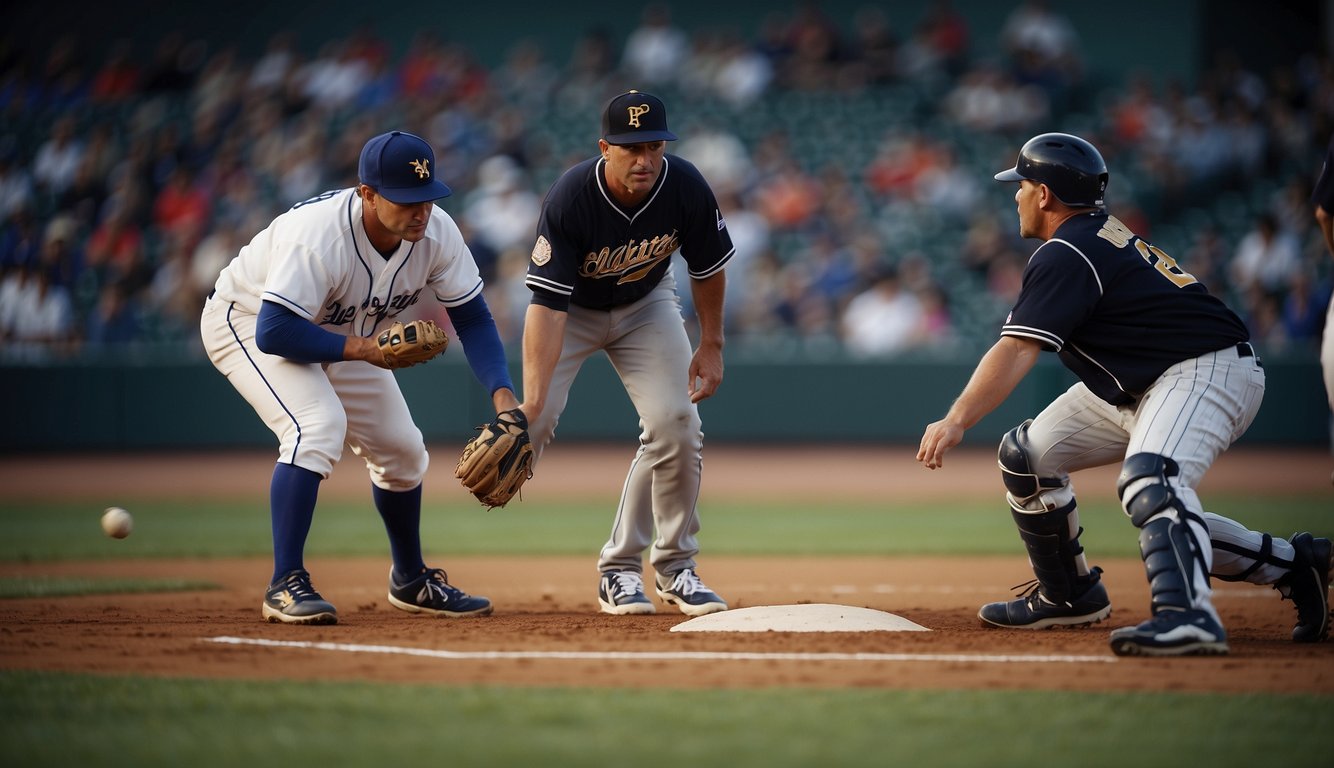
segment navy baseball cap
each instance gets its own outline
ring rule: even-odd
[[[612,98],[604,111],[602,121],[602,136],[609,144],[623,145],[661,141],[674,141],[678,137],[668,129],[666,109],[662,101],[653,95],[632,90]]]
[[[360,156],[358,173],[361,183],[374,188],[379,194],[392,202],[400,204],[416,204],[449,196],[452,192],[450,188],[435,178],[435,155],[429,144],[423,138],[398,130],[373,137],[364,146]]]

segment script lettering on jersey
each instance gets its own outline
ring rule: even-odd
[[[1119,248],[1124,248],[1133,240],[1134,246],[1142,258],[1165,277],[1179,287],[1184,287],[1198,282],[1194,276],[1182,270],[1174,259],[1159,248],[1140,239],[1125,225],[1114,216],[1109,216],[1097,235]]]
[[[396,316],[419,301],[421,289],[409,293],[397,294],[384,303],[377,297],[372,297],[363,307],[368,317],[377,317],[381,315]],[[357,306],[353,305],[344,307],[342,303],[336,300],[326,306],[326,311],[320,320],[320,325],[343,325],[353,322],[357,313]]]
[[[367,316],[374,317],[382,315],[389,317],[396,316],[417,302],[421,293],[421,289],[408,293],[397,294],[389,298],[386,302],[382,302],[378,297],[372,297],[366,309]]]
[[[326,307],[326,312],[321,318],[319,324],[337,326],[351,323],[355,317],[357,310],[355,306],[344,307],[341,302],[335,301]]]
[[[615,248],[605,247],[598,251],[589,252],[585,257],[579,271],[580,276],[595,279],[616,277],[619,284],[637,281],[646,276],[656,265],[670,257],[681,246],[677,232],[673,230],[670,234],[659,235],[649,239],[631,241]]]

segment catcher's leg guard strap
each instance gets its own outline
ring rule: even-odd
[[[1080,577],[1077,558],[1084,552],[1078,541],[1080,530],[1071,531],[1071,517],[1077,506],[1073,500],[1059,509],[1035,514],[1012,506],[1011,511],[1044,596],[1053,602],[1064,603],[1080,595],[1087,588],[1086,577]]]
[[[1210,573],[1211,577],[1218,578],[1225,581],[1245,581],[1256,571],[1266,564],[1274,564],[1288,568],[1288,561],[1271,560],[1273,545],[1271,533],[1263,533],[1260,551],[1256,552],[1216,539],[1211,539],[1211,543],[1216,552],[1220,550],[1251,559],[1251,565],[1241,572],[1234,574],[1228,574]],[[1219,555],[1215,554],[1215,567]]]
[[[1196,570],[1204,567],[1186,522],[1166,517],[1159,517],[1149,522],[1141,529],[1139,543],[1150,586],[1153,613],[1163,609],[1188,609],[1196,606],[1194,586]]]

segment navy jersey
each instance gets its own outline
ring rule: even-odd
[[[599,156],[575,165],[553,184],[544,201],[525,284],[534,292],[533,301],[564,312],[569,304],[603,310],[636,302],[650,292],[669,270],[672,254],[679,248],[692,278],[703,279],[722,270],[735,251],[712,189],[693,165],[677,156],[665,155],[661,175],[647,198],[637,208],[627,209],[617,203],[608,189],[603,171],[605,161]]]
[[[1024,271],[1020,294],[1000,334],[1035,339],[1058,356],[1098,397],[1117,406],[1134,402],[1169,366],[1250,339],[1243,321],[1166,253],[1135,235],[1122,222],[1100,210],[1075,216],[1062,223],[1053,236],[1033,253]]]

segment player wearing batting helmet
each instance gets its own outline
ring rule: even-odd
[[[1224,654],[1229,650],[1225,629],[1211,601],[1210,576],[1273,585],[1297,604],[1296,641],[1317,641],[1327,637],[1330,541],[1302,533],[1285,540],[1251,530],[1232,520],[1205,512],[1194,489],[1216,458],[1244,433],[1259,409],[1265,386],[1265,374],[1242,320],[1164,250],[1140,237],[1103,207],[1109,175],[1102,154],[1085,139],[1062,133],[1047,133],[1025,142],[1014,166],[995,175],[998,181],[1018,183],[1015,195],[1021,236],[1042,241],[1025,267],[1020,293],[1001,330],[1001,339],[982,357],[973,376],[943,419],[927,425],[916,458],[931,470],[942,466],[945,453],[960,442],[965,432],[1003,401],[1030,370],[1043,350],[1054,352],[1080,380],[1034,417],[1004,434],[997,455],[1010,509],[1036,576],[1037,587],[1014,601],[984,604],[978,616],[988,626],[1026,629],[1094,624],[1110,616],[1111,604],[1097,567],[1090,568],[1079,540],[1081,529],[1070,472],[1120,461],[1117,489],[1124,511],[1137,529],[1151,594],[1151,615],[1141,623],[1111,632],[1111,649],[1118,655]]]

